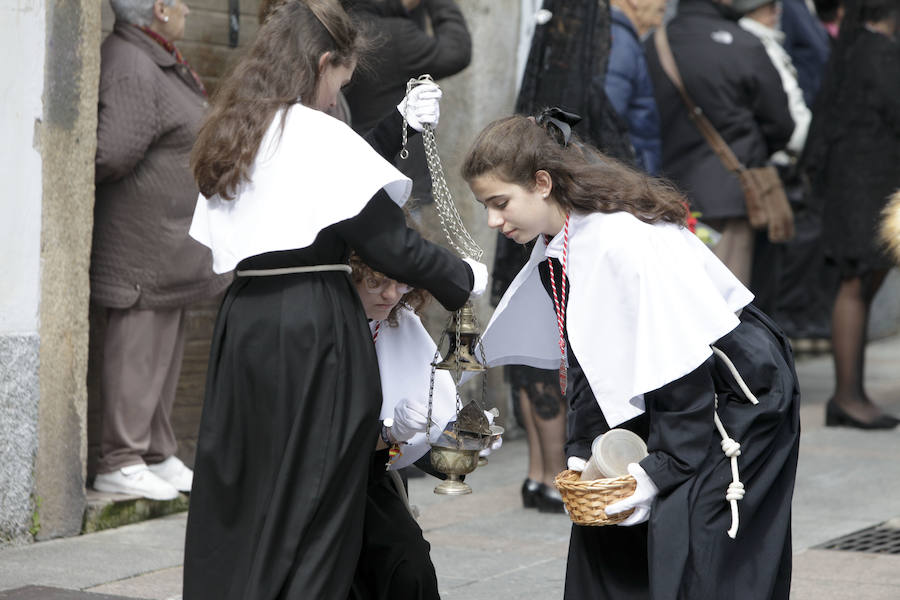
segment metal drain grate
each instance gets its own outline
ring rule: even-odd
[[[861,530],[822,544],[818,548],[822,549],[885,554],[900,554],[900,528],[883,524]],[[891,525],[896,525],[892,521]]]

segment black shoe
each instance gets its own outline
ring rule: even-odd
[[[880,429],[894,429],[900,422],[897,418],[889,415],[883,414],[877,417],[870,422],[861,421],[851,416],[831,400],[829,400],[826,406],[826,412],[825,425],[829,427],[836,426],[843,426],[869,430]]]
[[[541,484],[527,477],[522,486],[521,491],[523,506],[526,508],[537,508],[537,498]]]
[[[565,506],[560,494],[556,488],[542,484],[541,483],[536,498],[538,511],[544,513],[565,513]]]

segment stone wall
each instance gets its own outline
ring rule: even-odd
[[[99,5],[91,0],[54,0],[47,3],[47,46],[44,70],[44,118],[39,131],[43,167],[42,186],[40,345],[40,394],[37,460],[35,464],[35,498],[39,498],[37,540],[80,533],[84,507],[84,487],[86,394],[85,383],[88,338],[87,317],[89,290],[88,272],[92,224],[94,157],[96,149],[96,114],[99,73]]]

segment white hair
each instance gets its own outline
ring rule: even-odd
[[[155,0],[110,0],[110,4],[115,15],[117,21],[140,26],[150,26],[153,21],[154,15],[153,11]],[[161,0],[168,6],[173,6],[177,0]]]

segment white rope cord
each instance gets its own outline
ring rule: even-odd
[[[740,444],[733,439],[729,437],[717,413],[718,412],[714,412],[714,421],[719,433],[722,438],[721,444],[723,451],[727,457],[731,459],[732,481],[726,492],[726,499],[731,505],[732,520],[731,527],[727,533],[733,540],[736,536],[739,524],[739,516],[737,502],[744,497],[744,485],[740,482],[737,462],[737,458],[741,453],[740,448]],[[715,407],[718,408],[718,398],[716,394],[715,399]]]
[[[731,528],[726,532],[733,540],[737,536],[739,524],[738,501],[744,498],[745,490],[744,486],[739,477],[738,462],[737,458],[741,453],[741,445],[728,435],[717,413],[718,405],[718,396],[716,393],[715,398],[714,423],[722,439],[721,444],[723,452],[731,461],[732,480],[726,491],[726,501],[730,502],[732,517]],[[711,346],[714,354],[724,362],[735,379],[743,393],[751,403],[758,404],[758,400],[748,387],[729,358],[718,348]]]
[[[710,346],[714,354],[723,361],[735,379],[746,398],[753,404],[758,404],[758,400],[745,383],[731,360],[719,349],[714,346]]]
[[[351,274],[352,270],[350,266],[346,264],[327,264],[323,265],[316,265],[268,269],[246,270],[240,270],[236,271],[236,275],[241,277],[258,276],[271,276],[300,273],[322,272],[335,271],[342,271]]]

